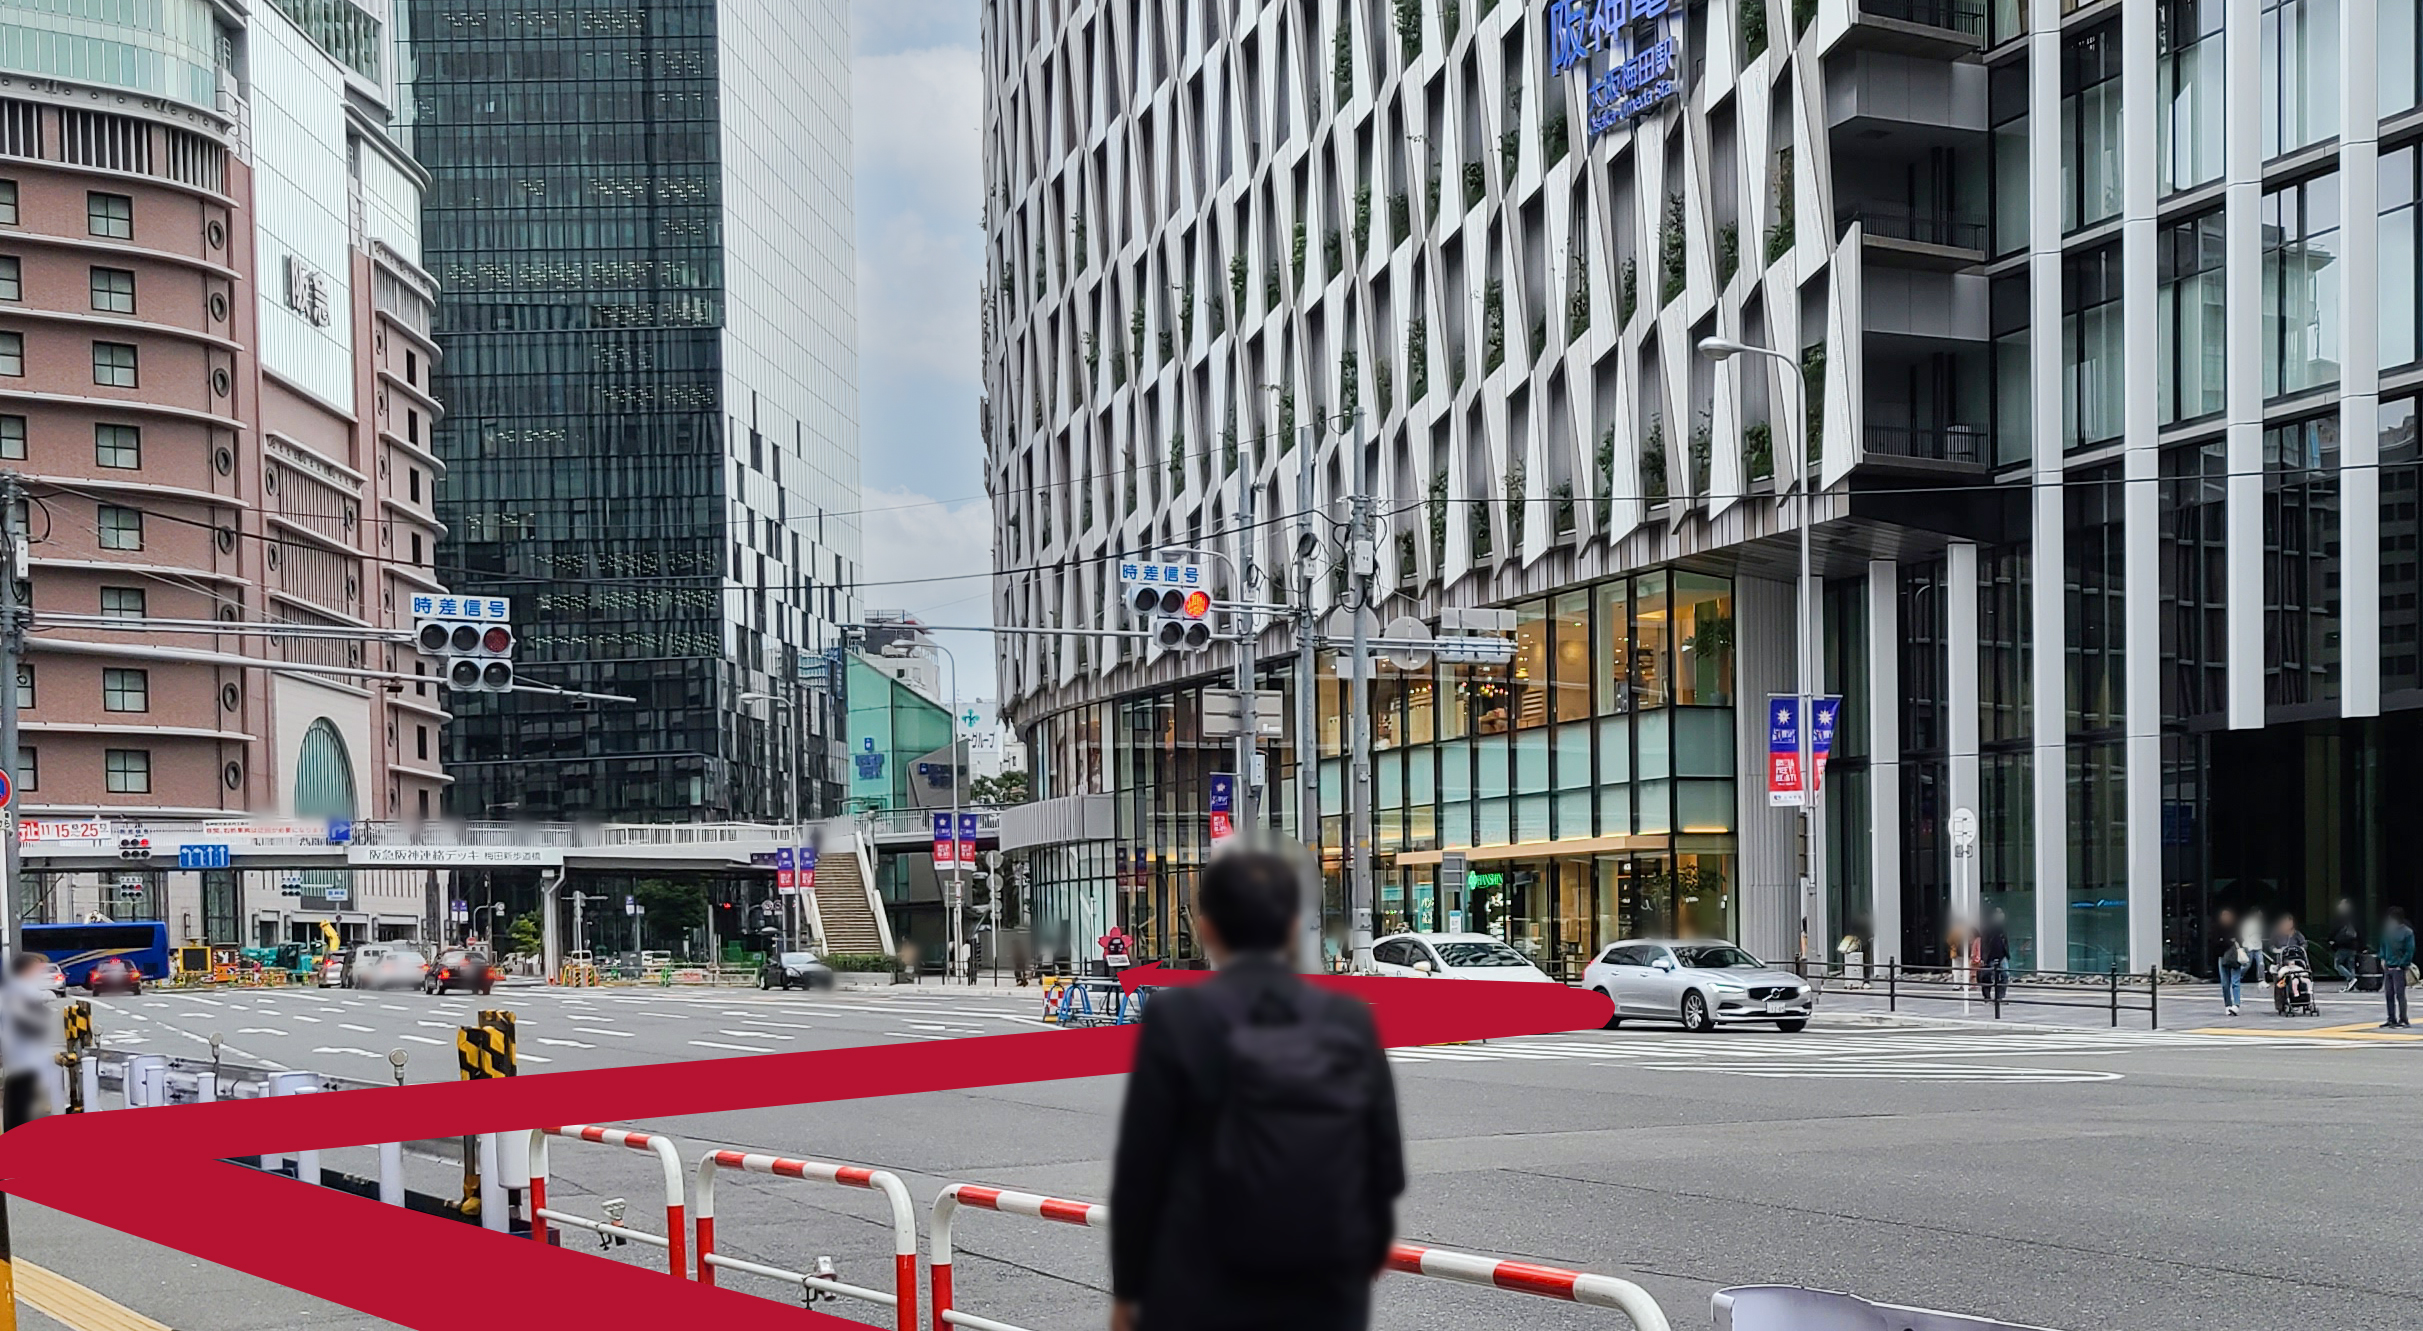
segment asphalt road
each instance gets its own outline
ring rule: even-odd
[[[1414,1178],[1399,1224],[1406,1239],[1624,1276],[1648,1287],[1678,1328],[1708,1326],[1708,1295],[1731,1284],[1791,1283],[2071,1330],[2199,1331],[2218,1322],[2347,1329],[2423,1323],[2415,1128],[2423,1091],[2423,1045],[2356,1026],[2353,1009],[2338,1029],[2174,1032],[1855,1025],[1825,1017],[1800,1035],[1745,1031],[1696,1036],[1653,1026],[1396,1054]],[[96,1018],[106,1044],[188,1054],[217,1032],[238,1060],[379,1078],[389,1049],[408,1049],[413,1080],[452,1078],[451,1029],[482,1005],[517,1011],[527,1073],[1033,1030],[1035,991],[925,987],[835,995],[514,989],[481,999],[300,991],[252,996],[167,994],[108,1000]],[[717,1115],[643,1125],[679,1137],[689,1158],[710,1144],[880,1166],[902,1173],[921,1204],[951,1179],[1099,1200],[1120,1084],[1109,1078]],[[183,1331],[386,1325],[20,1202],[12,1212],[19,1252]],[[1098,1234],[977,1213],[960,1223],[960,1306],[1036,1329],[1101,1325],[1105,1273]],[[871,1195],[748,1176],[720,1190],[721,1249],[795,1270],[831,1255],[845,1278],[883,1284],[889,1236]],[[1618,1314],[1393,1275],[1381,1282],[1378,1326],[1434,1328],[1621,1326]],[[594,1216],[604,1198],[626,1197],[639,1224],[661,1203],[652,1164],[633,1153],[569,1145],[554,1152],[555,1205]],[[452,1166],[416,1156],[414,1186],[443,1191]],[[726,1283],[790,1301],[797,1290],[728,1275]],[[606,1256],[645,1264],[662,1257],[633,1245]],[[824,1310],[879,1322],[875,1308],[841,1303]]]

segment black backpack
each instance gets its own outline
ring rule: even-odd
[[[1223,1269],[1234,1275],[1282,1281],[1359,1273],[1376,1259],[1379,1241],[1370,1200],[1372,1091],[1368,1061],[1374,1053],[1348,1025],[1317,1019],[1310,1010],[1321,995],[1305,986],[1225,992],[1216,984],[1202,990],[1228,1022],[1206,1176],[1207,1205]]]

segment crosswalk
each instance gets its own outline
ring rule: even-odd
[[[1851,1030],[1817,1034],[1743,1033],[1531,1037],[1486,1043],[1393,1050],[1391,1060],[1405,1066],[1540,1062],[1568,1062],[1660,1072],[1684,1072],[1764,1079],[2046,1084],[2116,1081],[2126,1074],[2107,1067],[2054,1066],[2040,1060],[2141,1053],[2155,1050],[2240,1047],[2252,1040],[2284,1047],[2331,1048],[2329,1040],[2288,1035],[2226,1035],[2200,1032],[2092,1031]]]

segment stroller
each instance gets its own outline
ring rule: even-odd
[[[2282,1016],[2320,1016],[2319,1009],[2315,1002],[2313,980],[2305,950],[2290,947],[2279,954],[2273,973],[2273,982],[2276,1012]]]

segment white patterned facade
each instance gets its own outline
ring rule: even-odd
[[[2419,898],[2392,818],[2415,704],[2415,509],[2417,33],[2413,5],[2306,0],[1709,0],[1702,4],[1537,0],[1190,0],[1166,5],[1000,0],[987,5],[986,436],[996,521],[996,618],[1008,626],[1122,628],[1113,559],[1164,545],[1236,545],[1243,487],[1252,486],[1262,567],[1292,569],[1300,469],[1324,514],[1343,515],[1353,438],[1369,445],[1384,618],[1541,599],[1554,641],[1557,594],[1660,568],[1727,578],[1728,700],[1793,688],[1793,443],[1814,436],[1828,688],[1849,698],[1829,782],[1827,887],[1796,922],[1794,825],[1762,792],[1764,730],[1734,727],[1728,880],[1738,936],[1770,954],[1862,933],[1874,958],[1939,956],[1954,874],[1972,873],[2030,961],[2060,969],[2199,967],[2219,909],[2319,915],[2344,895],[2365,915]],[[1128,781],[1106,735],[1093,764],[1054,755],[1057,718],[1202,682],[1226,656],[1169,658],[1117,638],[1002,637],[1004,711],[1028,738],[1047,797]],[[1506,841],[1476,813],[1460,841],[1442,812],[1424,845],[1410,813],[1380,859],[1406,892],[1445,849],[1506,862],[1622,852],[1649,824],[1588,824],[1550,776],[1544,837],[1526,836],[1518,734]],[[1593,82],[1673,40],[1675,95],[1617,75],[1636,115],[1591,134]],[[1811,408],[1776,363],[1695,355],[1711,334],[1780,349],[1804,366]],[[1979,814],[1980,856],[1955,860],[1944,827],[1956,807]],[[1555,26],[1569,21],[1596,52],[1560,73]],[[1260,640],[1266,660],[1294,651],[1282,618]],[[1108,871],[1134,897],[1127,845]],[[1250,592],[1283,615],[1284,587]]]

